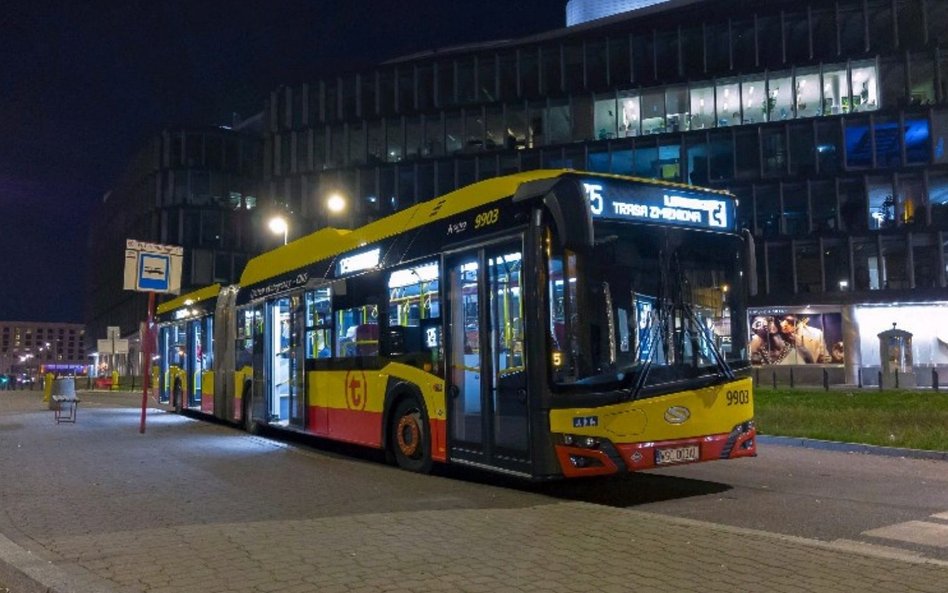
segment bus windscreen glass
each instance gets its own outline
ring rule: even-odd
[[[745,342],[740,322],[744,306],[740,286],[740,239],[729,235],[616,224],[597,224],[596,245],[586,254],[556,249],[554,240],[549,245],[549,333],[554,385],[567,386],[623,387],[633,385],[645,367],[649,368],[642,384],[646,386],[720,374],[721,364],[746,359]]]

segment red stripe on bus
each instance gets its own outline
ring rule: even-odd
[[[342,441],[381,448],[381,430],[382,414],[378,412],[359,411],[346,408],[328,408],[317,406],[309,406],[309,414],[308,431],[314,434]]]
[[[381,413],[319,406],[309,406],[308,413],[307,432],[320,436],[342,441],[381,448],[381,427],[382,417]],[[429,423],[431,434],[432,459],[441,462],[446,461],[446,421],[439,419],[431,419]]]
[[[432,419],[429,421],[431,433],[431,455],[433,460],[440,462],[445,462],[447,458],[446,451],[446,424],[445,420],[437,419]]]

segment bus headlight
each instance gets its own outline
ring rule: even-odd
[[[571,446],[590,449],[600,449],[600,441],[599,437],[565,434],[560,435],[560,440],[563,445]]]

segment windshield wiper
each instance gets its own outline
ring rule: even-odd
[[[698,334],[705,341],[717,367],[721,375],[730,380],[735,379],[735,373],[731,367],[718,349],[711,334],[710,330],[701,320],[690,304],[682,303],[682,310],[687,315],[692,325],[699,328]]]
[[[634,400],[638,398],[647,381],[656,353],[656,340],[660,335],[666,363],[670,360],[667,350],[670,327],[669,321],[675,318],[675,312],[679,311],[692,327],[698,327],[697,334],[710,351],[719,374],[729,380],[736,378],[734,372],[717,347],[709,329],[704,325],[691,304],[684,299],[684,289],[687,279],[682,273],[680,262],[675,252],[673,266],[667,248],[661,250],[658,255],[661,268],[669,272],[663,275],[664,281],[659,284],[658,294],[656,298],[655,315],[651,316],[647,340],[640,342],[636,357],[641,360],[642,346],[647,345],[647,357],[641,370],[627,399]],[[672,358],[679,363],[683,354],[683,342],[680,349],[676,339]],[[673,282],[671,287],[666,285]],[[670,293],[672,298],[667,298]],[[680,339],[685,339],[683,334]]]

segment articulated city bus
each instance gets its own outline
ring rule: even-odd
[[[434,462],[464,464],[536,479],[600,475],[756,454],[751,380],[748,374],[743,272],[750,254],[736,228],[736,200],[728,193],[659,181],[559,170],[541,170],[485,180],[353,230],[324,229],[250,260],[237,287],[211,286],[159,306],[160,395],[178,408],[209,414],[251,429],[264,425],[382,449],[402,468],[427,472]]]

